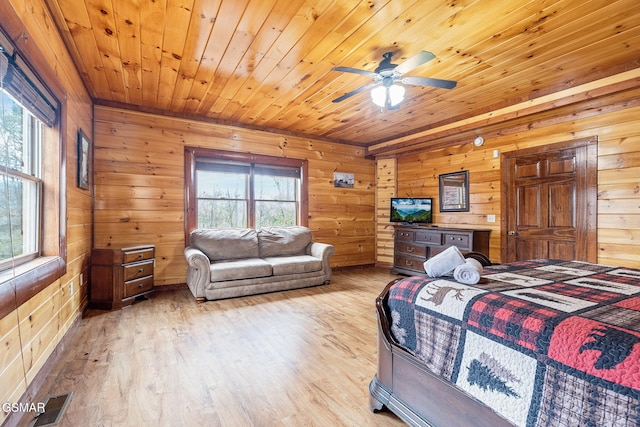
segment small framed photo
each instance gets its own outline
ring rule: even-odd
[[[87,190],[89,189],[89,169],[91,148],[89,139],[82,129],[79,129],[77,139],[77,174],[78,172],[77,181],[77,187]]]
[[[354,174],[350,173],[334,172],[334,187],[339,188],[354,188]]]

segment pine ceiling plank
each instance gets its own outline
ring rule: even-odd
[[[168,110],[172,101],[172,97],[184,51],[185,43],[193,9],[193,0],[167,0],[163,34],[161,67],[156,108]]]
[[[102,59],[98,53],[98,49],[88,13],[85,4],[78,5],[72,4],[74,0],[61,0],[55,1],[47,0],[47,6],[50,10],[53,18],[61,32],[75,64],[82,76],[84,82],[92,97],[97,97],[96,88],[100,87],[109,88],[108,82],[103,71]]]
[[[405,19],[406,10],[400,10],[396,3],[390,2],[380,12],[375,14],[376,19],[373,22],[384,23],[376,28],[384,27],[383,31],[368,32],[368,37],[365,38],[366,42],[361,45],[359,50],[353,52],[355,56],[366,55],[370,58],[376,57],[381,58],[379,50],[379,46],[389,43],[390,38],[394,36],[394,32],[389,24],[397,23],[397,27],[402,27],[401,22]],[[261,119],[259,125],[269,126],[276,114],[291,117],[295,120],[297,116],[284,110],[278,111],[277,107],[272,105],[254,105],[256,101],[249,101],[254,108],[258,110],[258,114]],[[277,95],[267,93],[257,98],[269,99]],[[373,60],[365,61],[372,65],[369,67],[373,69],[377,61]],[[299,101],[288,103],[287,108],[294,105],[299,105]],[[327,69],[330,64],[325,64],[320,68],[318,64],[317,68],[322,69]],[[299,93],[296,89],[288,91],[295,95]],[[268,110],[259,110],[263,106]],[[372,81],[369,80],[362,84],[367,84]],[[393,13],[388,12],[389,8],[393,10]],[[333,72],[337,76],[340,74]],[[400,11],[400,15],[396,14]],[[307,79],[311,81],[314,79]]]
[[[220,7],[222,0],[195,0],[188,29],[187,38],[185,42],[184,54],[180,63],[179,75],[172,95],[171,110],[176,111],[183,111],[186,103],[189,102],[199,103],[202,99],[191,99],[189,97],[194,85],[203,84],[200,82],[196,81],[196,76],[201,65],[207,44],[211,42],[216,42],[211,40],[211,35]]]
[[[83,47],[82,54],[90,55],[97,54],[101,57],[103,68],[108,85],[108,87],[95,86],[97,98],[104,99],[112,99],[118,102],[126,102],[127,98],[126,90],[123,79],[123,74],[122,63],[119,57],[120,53],[116,31],[116,24],[111,0],[87,0],[87,9],[91,25],[93,29],[97,47],[97,51],[83,50],[87,47]]]
[[[120,57],[122,65],[124,84],[127,96],[126,98],[128,103],[136,105],[142,105],[142,63],[140,45],[140,35],[141,25],[140,8],[137,0],[118,0],[113,3],[114,18],[116,25],[116,34],[120,51]]]
[[[223,0],[221,4],[209,39],[194,80],[200,83],[192,86],[187,100],[184,105],[184,111],[190,113],[198,113],[201,109],[202,104],[207,95],[207,91],[217,77],[216,72],[220,64],[223,60],[224,55],[235,32],[239,22],[246,9],[248,0]]]
[[[330,0],[321,0],[317,1],[307,1],[303,7],[297,11],[261,61],[255,68],[252,74],[252,80],[262,83],[256,87],[247,100],[240,102],[239,106],[249,105],[248,102],[251,102],[251,110],[255,109],[255,103],[273,102],[273,97],[265,99],[252,98],[255,92],[265,85],[272,88],[279,93],[279,80],[270,76],[274,69],[278,68],[283,69],[294,65],[290,63],[283,63],[282,61],[286,54],[295,46],[297,42],[313,25],[322,14],[330,7],[336,5]],[[237,120],[244,112],[241,108],[230,112],[230,120]],[[306,50],[303,46],[299,46],[300,51],[299,58],[304,56]]]
[[[265,120],[269,120],[270,115],[266,112],[270,109],[277,111],[296,103],[300,93],[291,82],[301,83],[306,80],[313,81],[313,74],[318,72],[317,64],[333,50],[333,43],[327,42],[333,40],[331,33],[337,26],[341,26],[343,20],[349,17],[354,10],[347,12],[337,8],[331,8],[325,13],[320,13],[314,23],[298,40],[297,44],[284,55],[281,61],[268,75],[267,80],[279,81],[276,89],[283,102],[276,104],[267,102],[263,103],[256,102],[257,99],[269,99],[279,95],[275,93],[264,93],[257,92],[248,101],[254,109],[264,108],[259,115]],[[298,46],[309,46],[309,50],[302,51]],[[287,115],[287,119],[296,120],[295,117]],[[246,119],[241,114],[240,122]],[[286,120],[282,125],[288,127]]]
[[[318,29],[314,26],[314,30],[306,33],[304,37],[299,40],[301,44],[313,46],[304,57],[281,77],[270,77],[280,79],[279,90],[285,92],[289,100],[285,108],[291,111],[286,116],[292,121],[285,126],[291,127],[294,123],[304,119],[305,115],[313,108],[309,98],[326,84],[323,80],[327,73],[321,70],[329,69],[338,62],[345,58],[345,52],[352,52],[364,41],[356,37],[348,37],[373,17],[369,1],[361,1],[350,12],[340,11],[336,14],[328,14],[323,16],[324,20],[332,24],[326,33],[319,34]],[[270,115],[267,110],[260,114],[261,119],[265,122],[273,119],[279,110],[270,106],[265,107],[273,109]],[[320,43],[314,40],[304,41],[307,36],[319,37]],[[297,55],[296,49],[292,49],[287,56]],[[388,3],[377,3],[378,11]],[[241,122],[245,117],[240,117]],[[262,96],[270,96],[268,93]]]
[[[142,105],[156,106],[158,101],[158,95],[160,83],[160,75],[162,59],[163,31],[166,8],[166,0],[154,0],[156,1],[150,2],[140,9],[140,19],[141,23],[140,34],[141,65],[142,75]]]
[[[225,87],[234,75],[244,73],[244,71],[241,67],[242,60],[248,50],[264,25],[265,21],[273,9],[276,0],[255,0],[246,9],[251,9],[251,13],[244,12],[232,36],[228,47],[225,52],[216,72],[217,78],[210,84],[198,110],[206,114],[210,114],[211,107],[219,97]]]
[[[270,48],[280,35],[292,17],[301,6],[305,0],[291,0],[287,2],[278,1],[267,18],[262,28],[246,51],[244,56],[237,68],[237,72],[232,75],[227,82],[212,106],[207,109],[209,115],[215,116],[224,112],[228,112],[227,108],[230,102],[240,102],[240,97],[239,92],[246,88],[250,93],[251,88],[254,84],[251,75],[256,66],[258,65]]]

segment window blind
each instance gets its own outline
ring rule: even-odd
[[[49,127],[54,126],[59,105],[57,100],[46,87],[31,70],[27,63],[19,56],[10,40],[4,33],[0,31],[0,79],[2,82],[2,87],[6,91],[35,116]]]

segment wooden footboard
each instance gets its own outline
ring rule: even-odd
[[[386,300],[393,281],[387,286],[376,300],[378,331],[378,356],[377,373],[369,385],[371,411],[378,411],[386,408],[410,425],[429,427],[469,427],[513,427],[513,425],[485,405],[458,389],[451,383],[430,372],[421,361],[394,343],[391,333],[390,314],[386,310]]]

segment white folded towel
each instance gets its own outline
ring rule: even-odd
[[[481,274],[483,270],[483,266],[477,260],[470,258],[466,258],[465,263],[456,267],[453,274],[455,280],[461,283],[471,285],[476,284],[479,282]]]
[[[439,277],[450,273],[459,265],[464,264],[465,258],[457,247],[451,246],[442,252],[426,260],[423,265],[426,273],[430,277]]]

